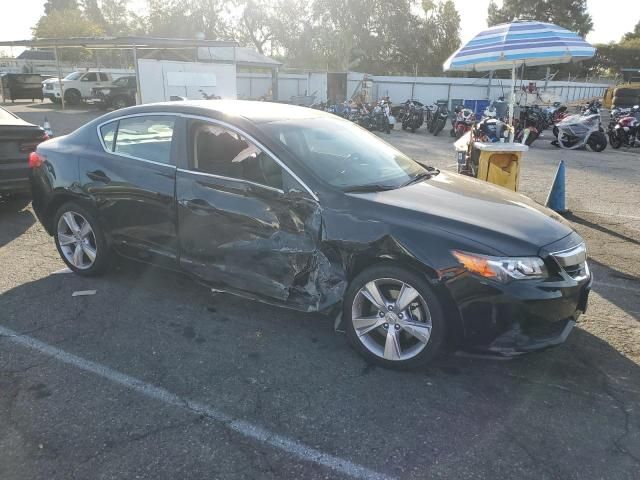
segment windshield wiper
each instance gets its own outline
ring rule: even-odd
[[[405,183],[400,186],[403,187],[416,183],[417,183],[425,179],[429,179],[438,174],[439,172],[440,171],[434,169],[434,171],[421,172],[411,179]]]
[[[378,184],[369,184],[365,185],[361,185],[349,187],[343,190],[348,193],[359,193],[374,192],[392,190],[399,187],[390,185]]]

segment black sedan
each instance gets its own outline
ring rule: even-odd
[[[100,109],[106,110],[112,108],[115,110],[127,107],[136,104],[136,99],[137,85],[135,76],[124,76],[115,80],[110,86],[100,87],[96,87],[92,89],[92,97],[97,103]]]
[[[80,275],[94,275],[106,270],[113,252],[146,262],[184,271],[222,291],[307,312],[323,312],[342,323],[353,346],[368,360],[390,367],[410,367],[427,362],[447,341],[459,347],[511,355],[544,348],[563,342],[586,307],[591,281],[583,239],[560,217],[522,195],[473,179],[422,166],[370,133],[348,121],[311,109],[261,102],[205,101],[146,105],[113,112],[87,124],[70,135],[43,143],[32,156],[33,207],[69,268]]]
[[[48,138],[43,128],[25,121],[6,110],[0,107],[0,195],[9,194],[28,193],[30,188],[29,181],[29,167],[28,162],[29,154],[35,150],[38,144]]]

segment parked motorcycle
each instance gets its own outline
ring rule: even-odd
[[[428,125],[428,129],[435,137],[443,130],[446,124],[447,120],[449,116],[449,111],[447,107],[446,103],[438,103],[435,110],[431,116],[430,122]]]
[[[519,118],[515,126],[515,132],[514,139],[516,142],[531,146],[536,139],[540,137],[540,133],[544,128],[544,121],[541,117],[541,109],[538,107],[525,107],[521,109]]]
[[[199,90],[204,100],[214,100],[221,99],[221,97],[214,94],[209,94],[207,93],[203,90]]]
[[[391,105],[388,99],[382,99],[377,103],[373,109],[372,114],[372,119],[375,129],[382,132],[383,131],[388,134],[390,134],[391,126]]]
[[[607,138],[601,125],[600,113],[595,114],[583,115],[572,115],[565,118],[556,125],[557,132],[556,139],[551,143],[555,146],[565,149],[575,149],[587,146],[592,150],[596,152],[601,152],[607,147]]]
[[[400,112],[400,118],[402,129],[405,130],[409,129],[413,133],[423,125],[425,118],[425,109],[423,104],[416,100],[407,100],[404,104],[402,109]]]
[[[614,112],[615,108],[611,113],[612,120],[609,125],[608,132],[609,142],[612,148],[618,149],[623,146],[632,147],[640,146],[640,106],[634,106],[633,108],[622,111]],[[613,126],[611,124],[615,122]]]
[[[475,122],[476,118],[475,114],[472,110],[458,106],[455,110],[456,115],[452,120],[452,127],[450,131],[451,136],[459,139],[466,133],[471,130]]]
[[[434,122],[433,120],[435,115],[438,110],[438,105],[434,104],[430,104],[429,106],[425,107],[424,111],[425,119],[426,126],[429,133],[433,133]]]

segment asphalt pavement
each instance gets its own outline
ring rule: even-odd
[[[543,202],[560,157],[567,161],[569,220],[586,239],[596,280],[589,308],[564,346],[508,361],[480,359],[447,350],[427,368],[411,372],[390,371],[368,365],[347,345],[345,336],[334,332],[331,318],[285,310],[210,291],[182,275],[123,260],[118,260],[104,277],[87,279],[65,272],[52,240],[37,222],[26,199],[0,200],[0,479],[279,479],[300,478],[497,479],[638,479],[640,470],[640,157],[635,151],[561,152],[542,139],[531,150],[523,167],[522,192]],[[450,137],[431,137],[422,130],[415,134],[397,131],[385,138],[420,161],[451,170],[454,161]],[[28,120],[39,122],[46,115],[56,134],[65,134],[98,114],[86,109],[62,113],[46,105],[24,103],[10,108]],[[73,292],[95,290],[93,295],[73,296]]]

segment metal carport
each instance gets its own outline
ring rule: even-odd
[[[137,36],[128,36],[126,37],[83,37],[38,39],[6,41],[0,41],[0,46],[13,47],[48,48],[53,49],[57,68],[60,89],[62,93],[62,77],[58,53],[58,48],[84,48],[88,50],[99,50],[114,49],[123,50],[132,49],[137,82],[137,102],[141,104],[141,94],[139,81],[138,50],[177,49],[194,49],[194,60],[197,59],[197,48],[213,48],[228,47],[231,55],[225,55],[225,60],[235,64],[238,45],[236,41],[219,41],[199,39],[164,38]],[[62,108],[65,109],[64,94],[62,94]]]

